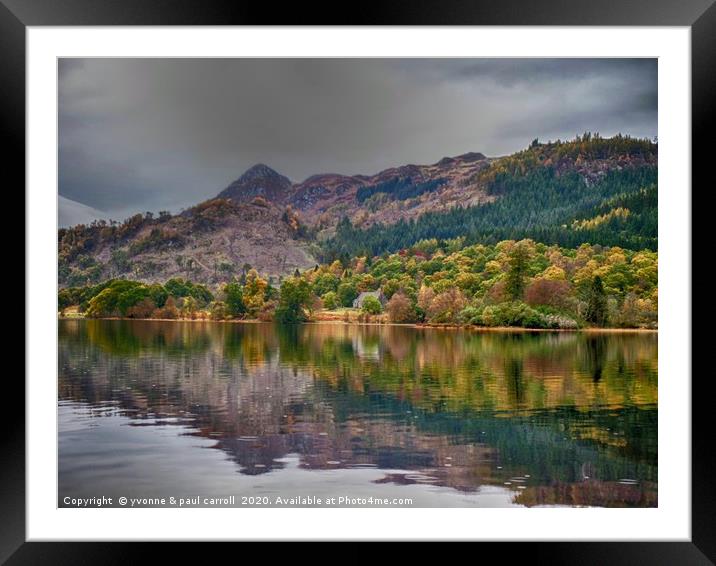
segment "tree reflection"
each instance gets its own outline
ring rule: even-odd
[[[300,455],[302,468],[315,469],[373,466],[407,473],[390,472],[384,480],[400,483],[423,481],[470,491],[484,484],[512,485],[519,501],[526,504],[555,503],[613,505],[655,505],[657,473],[657,338],[650,334],[505,333],[328,324],[293,326],[196,322],[102,321],[61,321],[59,332],[60,399],[102,404],[113,402],[137,424],[151,418],[171,416],[192,424],[197,434],[217,439],[216,447],[228,453],[244,474],[267,473],[283,465],[277,460],[292,452]],[[624,477],[637,480],[628,484],[619,483]]]

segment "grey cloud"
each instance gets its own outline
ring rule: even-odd
[[[456,74],[466,78],[489,78],[501,84],[509,86],[519,84],[550,81],[551,82],[568,82],[597,77],[609,77],[610,81],[631,80],[637,77],[647,80],[656,78],[657,59],[612,59],[606,58],[594,59],[572,58],[561,58],[559,59],[501,59],[481,60],[464,63]]]
[[[136,211],[168,209],[175,211],[212,196],[256,162],[266,163],[295,181],[319,172],[372,173],[395,164],[436,162],[442,156],[477,151],[496,156],[523,148],[532,139],[568,138],[589,129],[607,135],[619,132],[642,136],[656,136],[656,60],[607,59],[61,59],[59,67],[59,194],[121,218]]]

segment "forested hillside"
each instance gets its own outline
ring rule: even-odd
[[[447,211],[425,213],[415,219],[401,220],[391,225],[377,224],[365,229],[357,228],[346,215],[339,222],[335,236],[324,242],[322,258],[327,261],[343,256],[376,255],[405,248],[423,239],[464,237],[466,243],[494,243],[508,239],[530,238],[545,243],[571,247],[589,243],[637,249],[657,250],[657,183],[656,146],[647,141],[624,138],[603,139],[586,136],[573,142],[540,145],[536,142],[526,151],[494,162],[479,175],[486,194],[496,198],[487,204],[453,208]]]
[[[478,152],[443,158],[433,165],[401,165],[370,176],[315,175],[296,185],[264,164],[252,167],[215,197],[173,216],[167,212],[137,214],[122,222],[102,221],[61,229],[58,234],[59,278],[60,287],[96,285],[111,278],[124,278],[153,283],[179,277],[210,285],[219,285],[253,269],[275,283],[279,278],[322,262],[331,263],[338,258],[345,265],[356,257],[373,257],[404,250],[423,240],[460,240],[463,246],[524,239],[573,249],[584,243],[635,250],[657,250],[658,145],[653,141],[620,136],[605,138],[587,133],[572,140],[541,143],[535,139],[527,149],[502,158],[488,158]]]

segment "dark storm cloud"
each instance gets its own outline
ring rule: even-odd
[[[119,219],[137,211],[166,209],[176,211],[215,194],[257,161],[265,163],[296,181],[318,172],[373,173],[398,163],[432,163],[444,156],[476,151],[495,156],[521,149],[533,139],[564,139],[587,130],[609,135],[620,132],[638,136],[655,136],[657,121],[657,62],[650,59],[95,59],[61,59],[59,67],[59,189],[61,196]]]
[[[653,59],[611,59],[607,58],[593,59],[574,58],[566,59],[507,59],[490,59],[466,61],[457,68],[455,75],[466,78],[491,79],[500,84],[507,86],[544,81],[547,77],[554,82],[565,82],[607,77],[611,80],[633,79],[634,73],[644,79],[656,81],[657,60]]]

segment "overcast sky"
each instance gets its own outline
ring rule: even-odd
[[[59,167],[60,225],[67,225],[102,217],[120,219],[139,211],[178,210],[215,195],[252,165],[261,161],[297,182],[315,173],[371,174],[391,166],[409,163],[433,163],[444,157],[476,150],[494,157],[525,148],[532,139],[565,139],[588,130],[606,135],[620,132],[640,137],[657,136],[657,59],[95,59],[61,59],[59,65]]]

